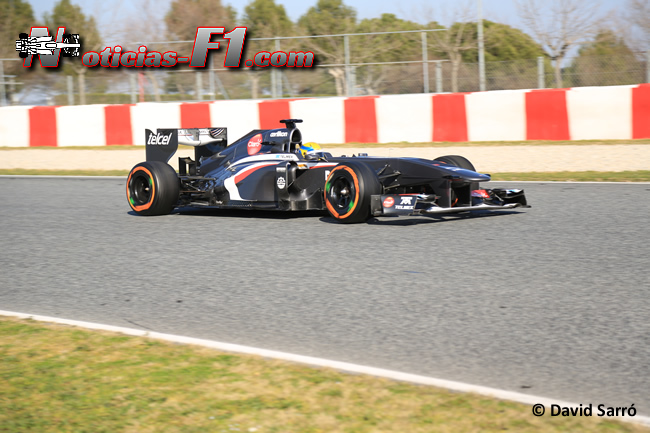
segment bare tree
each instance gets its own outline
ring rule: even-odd
[[[555,63],[555,73],[556,87],[562,87],[562,77],[561,70],[563,62],[571,48],[588,40],[595,35],[600,25],[600,21],[597,16],[599,4],[591,0],[514,0],[520,17],[528,29],[549,54]]]
[[[344,4],[342,0],[319,0],[316,5],[311,7],[297,22],[302,33],[308,36],[346,34],[354,33],[356,26],[356,10]],[[340,65],[345,62],[344,47],[344,38],[339,36],[330,36],[314,39],[306,39],[303,43],[321,59],[328,63]],[[339,65],[326,70],[334,78],[337,95],[348,94],[348,83],[345,78],[345,69]]]
[[[288,36],[292,34],[293,30],[293,24],[287,16],[284,6],[276,4],[274,0],[251,0],[244,10],[243,24],[250,30],[254,38],[270,38],[280,36]],[[251,97],[256,100],[259,96],[260,82],[263,76],[269,76],[263,69],[253,68],[247,68],[247,72],[251,87]],[[266,51],[275,52],[275,45],[274,41],[268,40],[264,41],[256,41],[252,44],[255,48],[253,52]],[[270,74],[277,74],[279,80],[281,75],[280,69]]]
[[[121,26],[116,33],[119,34],[123,48],[132,51],[137,50],[136,42],[157,42],[163,40],[167,34],[165,23],[160,8],[160,4],[153,0],[138,0],[136,7],[138,11],[137,16],[128,16],[122,21]],[[154,94],[154,98],[156,102],[161,102],[160,91],[160,86],[157,75],[160,74],[159,68],[138,68],[138,72],[142,72],[151,84]],[[164,47],[159,44],[154,44],[147,47],[150,50],[158,51]],[[127,73],[134,73],[132,70]]]
[[[451,64],[451,92],[459,92],[459,82],[458,77],[463,58],[463,52],[477,49],[478,45],[475,33],[476,29],[476,22],[471,22],[475,17],[474,10],[468,1],[459,2],[451,11],[444,8],[434,10],[431,6],[422,6],[418,16],[426,18],[429,22],[427,27],[433,29],[446,29],[437,22],[449,23],[449,27],[444,31],[430,32],[432,42],[427,44],[436,51],[436,57],[447,58]]]
[[[458,76],[462,60],[463,51],[474,50],[477,48],[477,42],[474,36],[474,29],[475,23],[463,21],[454,23],[447,31],[441,32],[432,32],[434,40],[434,47],[447,55],[452,66],[451,75],[451,92],[459,92],[458,80]]]
[[[639,50],[650,50],[650,0],[627,0],[626,9],[623,13],[623,19],[629,34],[628,41],[632,46]]]

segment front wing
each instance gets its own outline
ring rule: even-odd
[[[448,214],[489,210],[502,210],[518,208],[529,208],[523,190],[519,189],[499,189],[481,189],[472,191],[470,201],[460,206],[442,207],[435,203],[439,197],[434,195],[416,194],[387,194],[371,196],[371,214],[375,216],[428,215]]]

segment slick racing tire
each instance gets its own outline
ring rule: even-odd
[[[466,169],[473,171],[477,171],[476,170],[472,163],[466,158],[462,156],[458,155],[447,155],[435,159],[445,163],[451,165],[461,168]]]
[[[140,215],[144,215],[148,216],[169,214],[174,208],[178,202],[180,194],[180,184],[178,176],[172,167],[165,163],[158,161],[150,161],[137,164],[130,172],[127,180],[126,189],[127,199],[131,208]]]
[[[466,158],[462,156],[458,155],[447,155],[437,158],[435,160],[454,166],[464,169],[470,170],[475,172],[476,170],[472,163]],[[458,205],[459,198],[455,190],[452,187],[450,197],[451,207]],[[478,188],[478,184],[473,184],[472,190]]]
[[[369,218],[371,195],[381,194],[381,185],[375,172],[367,165],[355,162],[347,162],[336,166],[330,173],[325,183],[324,196],[326,207],[330,215],[343,223],[357,223],[365,221]]]

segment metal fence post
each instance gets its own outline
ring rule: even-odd
[[[68,105],[74,105],[74,98],[73,77],[69,74],[67,77],[66,75],[67,83],[68,101]]]
[[[296,96],[292,87],[288,79],[288,78],[287,74],[283,74],[282,76],[284,80],[284,85],[286,86],[288,94],[292,97],[294,97]]]
[[[442,73],[442,62],[438,61],[436,63],[436,91],[437,93],[441,93],[443,92]]]
[[[270,78],[271,80],[271,98],[276,100],[277,96],[277,90],[276,79],[275,68],[272,68],[270,72],[271,76]]]
[[[211,99],[214,100],[216,99],[215,75],[214,68],[214,56],[211,56],[210,64],[210,68],[208,73],[209,85],[209,91],[211,95]]]
[[[344,39],[344,44],[345,66],[345,78],[346,96],[353,96],[351,77],[350,64],[349,36],[345,34]]]
[[[544,58],[540,55],[537,59],[538,82],[538,88],[541,89],[545,88],[545,77]]]
[[[276,78],[277,94],[279,98],[283,98],[283,90],[282,75],[282,70],[279,68],[274,67],[273,69],[276,74]],[[275,52],[280,51],[281,48],[279,39],[275,39]]]
[[[195,72],[196,85],[195,83],[196,89],[196,99],[199,100],[203,100],[202,83],[202,78],[201,73],[197,71],[198,72]]]
[[[482,1],[478,0],[478,30],[477,28],[478,36],[478,52],[479,74],[479,91],[486,91],[486,80],[485,67],[484,46],[483,24],[482,11]]]
[[[7,101],[9,105],[14,105],[17,99],[16,96],[16,85],[15,76],[11,76],[9,82],[9,91],[11,96]]]
[[[3,106],[7,105],[6,93],[5,82],[4,67],[3,62],[4,61],[0,60],[0,92],[0,105]]]
[[[428,60],[427,43],[426,32],[421,32],[422,50],[423,72],[423,93],[429,93],[429,79]]]
[[[222,95],[223,95],[224,99],[230,99],[229,95],[226,89],[221,81],[219,77],[215,71],[214,76],[214,78],[216,83],[219,88]],[[216,96],[215,94],[215,98],[216,100]]]
[[[131,104],[136,104],[137,102],[137,86],[136,77],[135,73],[131,73],[130,75],[129,73],[130,90],[131,96]]]

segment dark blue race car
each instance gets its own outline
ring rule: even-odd
[[[372,217],[407,215],[434,215],[489,210],[499,210],[528,207],[523,189],[485,189],[479,184],[490,180],[490,175],[478,173],[466,158],[456,155],[441,156],[437,159],[370,157],[363,154],[335,157],[323,151],[314,143],[303,143],[301,132],[296,126],[300,119],[279,120],[285,128],[252,131],[227,146],[227,128],[159,129],[155,132],[146,129],[146,161],[136,165],[129,174],[126,187],[127,198],[132,210],[141,215],[164,215],[179,207],[260,209],[286,211],[325,210],[340,222],[350,223],[363,222]],[[180,144],[195,146],[195,158],[179,158],[178,173],[167,163]]]

